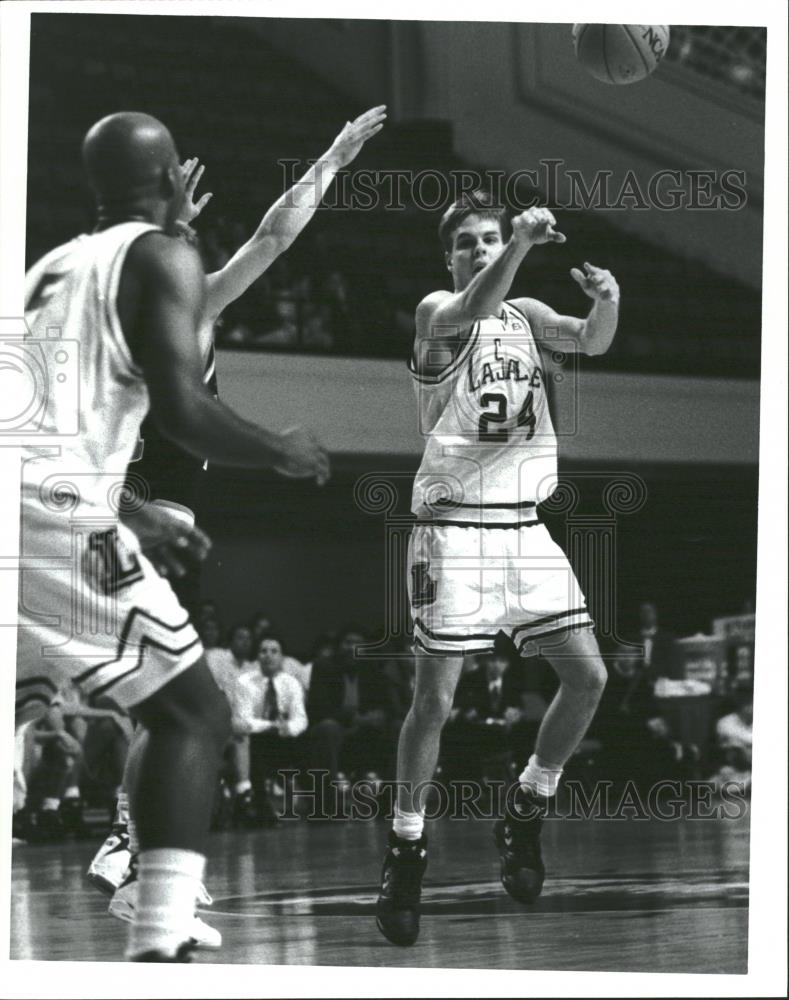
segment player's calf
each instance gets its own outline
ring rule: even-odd
[[[140,845],[139,878],[128,956],[133,959],[145,953],[175,956],[184,943],[194,939],[195,902],[202,883],[205,862],[203,851],[223,749],[231,731],[229,706],[203,660],[199,661],[138,707],[136,713],[148,732],[134,789],[129,790]]]

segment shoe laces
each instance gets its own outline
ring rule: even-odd
[[[395,846],[390,848],[384,868],[383,887],[385,891],[389,891],[392,897],[402,903],[411,904],[419,901],[422,879],[426,865],[426,848],[414,846],[403,847]]]

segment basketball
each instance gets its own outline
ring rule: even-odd
[[[670,34],[668,25],[578,24],[573,25],[573,39],[576,56],[583,67],[596,79],[607,84],[624,85],[634,83],[644,79],[654,72],[668,49]]]

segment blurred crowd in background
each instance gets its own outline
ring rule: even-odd
[[[391,642],[387,654],[365,659],[364,646],[372,641],[368,630],[352,623],[319,637],[297,657],[285,646],[265,612],[226,628],[213,601],[203,601],[196,615],[209,666],[232,708],[234,734],[227,747],[216,797],[214,829],[276,825],[286,797],[308,793],[310,817],[340,817],[352,783],[366,783],[373,799],[394,776],[397,738],[413,693],[414,661],[407,639]],[[735,634],[712,644],[724,652],[720,661],[695,659],[708,680],[701,682],[690,658],[676,655],[681,643],[661,621],[654,602],[639,604],[634,629],[604,651],[609,678],[594,724],[564,772],[589,787],[601,780],[622,787],[630,782],[644,796],[659,781],[737,782],[747,791],[750,787],[753,675],[752,636]],[[113,807],[133,726],[129,718],[113,708],[88,708],[74,691],[65,692],[40,723],[28,728],[24,772],[17,780],[15,835],[34,843],[88,835],[87,817]],[[488,782],[513,780],[532,751],[538,727],[556,689],[555,676],[545,660],[518,658],[503,636],[493,653],[467,657],[442,743],[437,782]],[[746,605],[745,614],[727,620],[748,626],[753,610]]]

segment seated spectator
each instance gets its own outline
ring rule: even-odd
[[[713,778],[718,784],[728,781],[738,781],[750,789],[752,754],[752,734],[753,712],[752,688],[748,684],[735,691],[736,711],[722,717],[716,723],[716,754],[719,764],[718,770]]]
[[[221,643],[221,628],[217,620],[209,617],[202,620],[197,623],[196,628],[202,642],[203,646],[206,651],[220,647]]]
[[[675,676],[675,664],[672,650],[675,636],[660,625],[658,609],[653,601],[647,600],[640,603],[638,610],[638,627],[631,637],[627,635],[627,639],[642,646],[643,652],[641,663],[651,678],[660,676],[671,677]]]
[[[650,734],[649,720],[657,717],[658,713],[653,693],[654,679],[637,645],[624,644],[617,647],[606,663],[608,670],[608,680],[588,736],[601,742],[600,768],[607,778],[616,782],[638,781],[644,766],[651,772],[649,762],[644,760],[646,747],[650,746],[653,739],[661,739],[660,726],[656,724]],[[634,635],[633,642],[638,644],[638,640]]]
[[[273,317],[265,332],[258,333],[254,337],[254,345],[261,347],[282,347],[291,348],[299,345],[298,308],[296,301],[288,295],[280,295],[274,300]]]
[[[133,726],[127,715],[114,707],[93,707],[88,705],[74,686],[68,685],[61,690],[42,719],[28,727],[23,768],[23,783],[29,788],[24,817],[19,817],[18,826],[23,821],[27,828],[26,839],[37,841],[59,840],[69,835],[83,837],[88,835],[83,816],[86,789],[103,791],[109,801],[114,801],[120,785]]]
[[[302,314],[301,345],[305,351],[330,351],[333,346],[333,338],[331,328],[331,318],[328,305],[310,303],[305,306]]]
[[[365,662],[356,658],[355,651],[366,640],[363,631],[356,627],[346,627],[340,634],[335,652],[331,659],[316,661],[313,668],[308,701],[308,712],[310,723],[310,763],[314,769],[329,771],[331,777],[343,782],[348,774],[373,780],[392,768],[397,734],[392,729],[390,683],[382,664],[372,661]]]
[[[214,818],[215,825],[220,828],[228,817],[241,825],[249,825],[255,820],[251,812],[251,787],[247,736],[236,734],[234,726],[234,733],[225,750],[222,772],[223,781],[221,806]],[[206,662],[217,684],[227,697],[235,723],[237,719],[238,693],[238,683],[243,674],[257,669],[255,661],[251,658],[252,642],[252,632],[248,626],[241,624],[235,626],[230,633],[228,647],[212,646],[205,651]],[[226,805],[227,815],[223,812]]]
[[[282,659],[282,667],[283,671],[296,679],[304,690],[305,697],[309,690],[312,669],[312,665],[303,663],[293,656],[288,655],[284,655]]]
[[[250,626],[252,634],[252,643],[253,649],[256,649],[262,637],[272,632],[272,623],[268,615],[264,611],[259,611],[250,619]]]
[[[306,730],[308,725],[303,688],[297,680],[283,670],[283,652],[281,642],[273,636],[266,636],[260,640],[257,656],[258,669],[244,672],[238,681],[233,724],[236,735],[246,736],[245,744],[247,749],[250,787],[239,808],[263,821],[272,819],[274,814],[268,799],[269,792],[275,787],[276,770],[293,767],[298,761],[297,738]]]
[[[517,745],[519,757],[525,753],[524,744],[528,742],[531,725],[527,720],[522,702],[524,691],[520,664],[511,664],[507,656],[495,653],[476,657],[478,667],[464,670],[457,687],[453,709],[442,738],[442,772],[449,780],[465,777],[479,778],[506,775],[505,768]]]
[[[216,645],[209,646],[205,650],[206,661],[219,687],[225,692],[232,707],[234,700],[237,681],[243,671],[254,668],[254,662],[251,658],[252,644],[252,632],[248,626],[239,623],[231,630],[227,647]],[[209,628],[209,638],[213,638],[212,630]]]
[[[31,842],[59,841],[65,838],[74,822],[81,823],[81,803],[78,789],[74,792],[72,776],[82,753],[80,743],[67,731],[61,703],[56,699],[42,718],[27,726],[22,767],[22,782],[26,789],[24,805],[15,818],[15,836]],[[73,813],[73,802],[79,802],[79,812]]]
[[[309,662],[303,665],[300,670],[293,673],[302,683],[306,693],[308,694],[312,675],[317,666],[329,664],[333,659],[336,649],[336,641],[333,635],[325,634],[318,637],[313,646]],[[284,668],[288,669],[287,659]]]
[[[128,715],[109,702],[106,707],[90,706],[75,686],[69,685],[62,693],[61,708],[67,730],[81,746],[81,753],[67,779],[64,794],[64,807],[70,815],[70,825],[75,832],[84,833],[81,814],[85,792],[99,792],[111,809],[121,790],[126,759],[134,730],[134,725]]]

